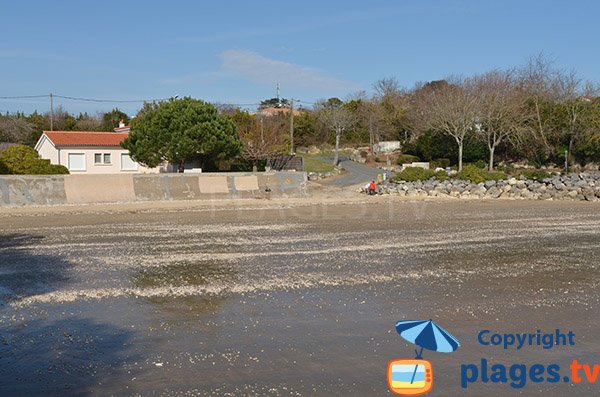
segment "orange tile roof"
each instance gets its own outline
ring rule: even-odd
[[[106,132],[95,132],[73,131],[44,131],[45,134],[55,146],[90,146],[113,147],[119,147],[121,142],[125,140],[128,136],[128,133]]]
[[[272,115],[284,113],[287,113],[291,110],[288,108],[278,108],[270,107],[268,108],[264,108],[258,111],[259,114],[270,115]],[[300,113],[296,108],[293,112],[294,115],[299,115]]]

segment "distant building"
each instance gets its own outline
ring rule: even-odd
[[[290,110],[289,108],[283,107],[269,107],[261,109],[255,114],[262,116],[272,116],[280,114],[289,114]],[[296,110],[294,110],[292,115],[296,116],[300,115],[300,111]]]
[[[35,147],[42,158],[50,160],[51,164],[58,164],[66,166],[72,174],[78,173],[95,174],[136,173],[157,173],[162,171],[161,167],[148,168],[132,160],[127,150],[119,145],[128,137],[128,132],[93,132],[71,131],[44,131]],[[114,131],[125,128],[124,124]]]
[[[383,141],[378,143],[373,146],[373,149],[375,153],[390,153],[401,148],[401,142],[399,141]]]
[[[124,121],[122,120],[119,121],[119,126],[115,128],[114,129],[115,132],[120,133],[129,133],[130,131],[130,126],[125,125]]]

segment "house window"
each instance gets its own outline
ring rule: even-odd
[[[121,170],[126,171],[137,171],[138,169],[138,164],[134,161],[131,158],[128,154],[123,153],[122,155],[121,153]]]
[[[84,171],[86,170],[85,161],[85,154],[83,153],[69,153],[68,156],[68,169],[71,171]]]
[[[96,165],[103,164],[107,164],[107,165],[111,164],[111,154],[109,153],[95,153],[94,156],[94,162]]]

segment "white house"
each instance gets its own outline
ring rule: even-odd
[[[373,146],[373,149],[375,153],[390,153],[401,148],[401,142],[399,141],[381,141]]]
[[[160,167],[148,168],[132,160],[129,155],[128,151],[121,147],[120,143],[127,138],[129,132],[92,132],[70,131],[44,131],[35,147],[42,158],[50,160],[51,164],[57,164],[66,166],[72,174],[80,173],[93,174],[138,173],[157,173],[161,171]]]

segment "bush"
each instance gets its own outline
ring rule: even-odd
[[[450,159],[446,158],[439,158],[430,161],[430,167],[431,169],[440,168],[445,168],[450,166]]]
[[[436,179],[439,181],[445,181],[449,179],[449,178],[448,174],[444,171],[436,171],[434,177],[435,175],[435,179]]]
[[[6,165],[0,160],[0,175],[5,174],[10,174],[10,171]]]
[[[45,174],[52,175],[65,174],[69,174],[68,168],[65,165],[48,164]]]
[[[9,148],[0,153],[0,162],[4,164],[7,169],[9,174],[69,174],[67,168],[61,165],[52,165],[49,160],[41,159],[36,150],[28,146],[22,145],[17,145]]]
[[[427,180],[434,177],[436,174],[432,170],[428,170],[418,167],[409,167],[396,174],[391,180],[393,182],[405,181],[409,182]]]
[[[506,175],[502,172],[493,172],[491,173],[472,164],[466,164],[463,168],[455,177],[455,179],[464,180],[469,181],[473,183],[479,183],[483,182],[487,180],[498,180],[505,179]]]
[[[482,160],[478,160],[473,163],[473,165],[474,165],[478,168],[482,169],[486,169],[488,168],[488,164],[484,161]]]
[[[407,154],[403,154],[398,157],[397,162],[398,165],[409,164],[413,162],[418,162],[419,160],[420,159],[416,156]]]
[[[542,181],[544,179],[552,177],[553,176],[549,173],[545,171],[541,170],[525,170],[521,172],[520,172],[519,176],[522,176],[526,178],[526,179]]]
[[[418,156],[424,161],[431,161],[434,159],[447,158],[451,160],[451,164],[455,164],[457,160],[458,149],[455,139],[444,133],[430,131],[423,134],[420,134],[413,145],[404,145],[403,149],[405,153],[410,153]],[[469,135],[465,138],[463,150],[463,161],[468,162],[472,162],[480,159],[485,160],[488,152],[487,145],[475,137]]]

